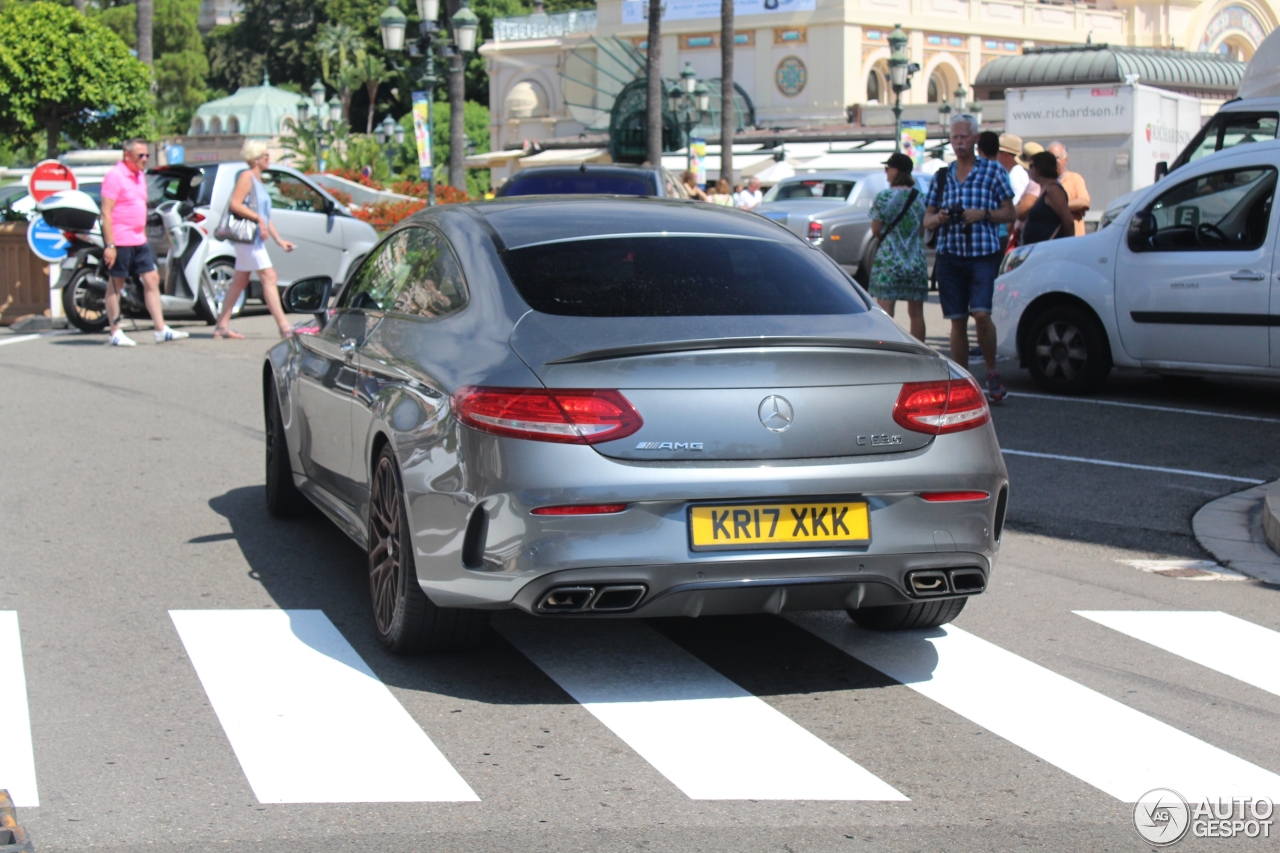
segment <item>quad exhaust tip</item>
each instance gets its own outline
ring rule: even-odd
[[[968,567],[948,570],[927,570],[914,572],[908,575],[907,583],[911,593],[920,597],[933,597],[951,594],[958,595],[967,595],[980,593],[985,590],[985,577],[980,569]]]
[[[644,597],[648,587],[642,584],[621,584],[597,587],[593,586],[567,586],[554,588],[543,595],[536,608],[539,612],[546,613],[623,612],[634,609]]]

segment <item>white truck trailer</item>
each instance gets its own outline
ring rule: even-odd
[[[1122,84],[1006,89],[1005,131],[1046,147],[1052,142],[1061,141],[1069,151],[1069,168],[1084,176],[1092,203],[1086,220],[1097,220],[1112,199],[1154,183],[1156,163],[1163,161],[1173,162],[1202,126],[1200,99],[1140,84]]]

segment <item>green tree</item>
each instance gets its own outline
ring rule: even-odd
[[[318,74],[313,45],[318,26],[326,20],[314,0],[246,0],[237,24],[215,28],[208,37],[207,46],[210,65],[210,86],[233,91],[242,86],[260,85],[265,71],[273,80],[301,82],[313,80]]]
[[[202,37],[197,27],[201,0],[154,0],[154,19],[153,35],[155,58],[153,66],[156,83],[156,105],[160,120],[160,133],[181,133],[186,131],[194,110],[212,96],[207,85],[209,67]],[[132,48],[136,42],[136,4],[129,3],[89,12],[99,21],[114,31]]]
[[[152,98],[150,69],[131,55],[127,46],[112,30],[70,8],[45,2],[10,6],[0,16],[0,132],[27,142],[42,131],[46,134],[46,153],[55,157],[61,133],[97,144],[108,144],[148,130]]]
[[[314,45],[314,50],[320,63],[322,79],[338,91],[344,118],[349,116],[352,91],[359,83],[350,71],[350,65],[357,52],[364,49],[364,40],[350,24],[343,22],[325,24],[320,27]]]
[[[368,105],[366,134],[372,134],[376,105],[376,96],[378,88],[382,83],[392,78],[392,74],[381,59],[362,50],[357,53],[352,66],[355,72],[355,78],[365,87],[369,101]]]

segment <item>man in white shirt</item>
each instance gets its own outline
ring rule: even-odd
[[[747,187],[738,193],[735,198],[735,204],[737,208],[745,210],[754,210],[762,203],[763,195],[760,189],[761,183],[757,178],[753,177],[748,180]]]

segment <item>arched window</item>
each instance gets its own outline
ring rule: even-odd
[[[945,98],[946,86],[945,82],[939,73],[936,72],[930,76],[927,91],[927,101],[930,103],[938,103]]]
[[[209,127],[211,134],[222,134],[222,124],[220,118],[215,116],[211,119]]]
[[[880,77],[877,71],[873,69],[868,75],[866,86],[866,97],[868,102],[882,103],[881,83]]]
[[[205,127],[203,119],[198,117],[193,120],[191,127],[191,135],[203,135],[205,132]]]
[[[240,125],[237,117],[233,116],[228,118],[227,127],[227,133],[232,134],[240,134]]]

